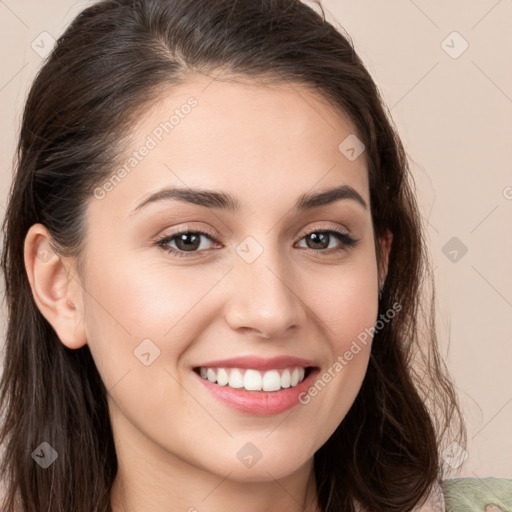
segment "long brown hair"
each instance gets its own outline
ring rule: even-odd
[[[185,82],[191,71],[213,76],[221,70],[226,75],[306,85],[324,96],[333,106],[348,115],[366,147],[372,216],[376,240],[389,229],[394,235],[386,281],[379,303],[379,316],[399,303],[400,313],[375,333],[368,369],[356,401],[333,435],[316,453],[313,462],[322,512],[355,511],[358,504],[367,510],[404,512],[419,504],[442,473],[441,449],[455,439],[464,447],[466,434],[456,395],[437,346],[432,293],[422,294],[423,285],[432,281],[419,213],[405,151],[374,83],[346,35],[329,23],[320,4],[316,10],[297,0],[104,0],[82,11],[69,26],[33,82],[25,106],[17,150],[16,168],[3,227],[4,239],[2,259],[8,315],[4,368],[0,383],[2,461],[0,471],[6,495],[0,508],[25,512],[61,511],[72,512],[110,511],[110,490],[118,468],[104,386],[87,346],[73,351],[64,346],[35,304],[24,267],[23,248],[27,231],[35,222],[46,225],[59,252],[81,258],[85,231],[84,212],[96,186],[111,175],[132,122],[165,88]],[[31,454],[44,440],[60,454],[46,471],[35,463]]]

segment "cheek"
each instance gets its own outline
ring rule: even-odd
[[[186,324],[186,318],[190,313],[195,314],[194,310],[204,296],[215,284],[214,276],[203,271],[182,267],[170,267],[163,262],[153,263],[132,258],[131,260],[117,260],[112,266],[104,265],[93,272],[87,284],[88,291],[96,298],[99,306],[105,310],[103,315],[111,316],[118,320],[118,327],[136,337],[147,337],[151,334],[159,338],[170,335],[181,328],[180,324]]]
[[[323,286],[315,288],[312,298],[317,313],[326,327],[325,334],[335,349],[337,353],[344,352],[348,343],[366,329],[374,325],[378,312],[377,266],[374,256],[370,251],[366,253],[361,253],[359,258],[355,258],[344,266],[340,266],[335,273],[331,271],[323,280]]]
[[[301,398],[301,403],[313,410],[312,418],[322,418],[326,429],[332,433],[345,416],[352,405],[358,393],[366,372],[371,350],[373,334],[378,311],[377,268],[374,254],[368,250],[352,260],[344,266],[340,266],[334,274],[323,276],[317,284],[323,283],[312,296],[312,303],[323,327],[324,336],[329,345],[329,357],[314,383]]]
[[[182,356],[204,329],[205,316],[201,306],[201,300],[215,283],[212,278],[187,272],[172,271],[161,266],[119,260],[110,267],[96,265],[97,270],[88,272],[87,295],[85,293],[87,337],[90,350],[111,401],[116,415],[121,411],[120,417],[125,417],[141,431],[161,428],[165,425],[176,429],[186,420],[169,416],[169,410],[161,405],[172,403],[173,409],[192,410],[198,415],[202,412],[178,383],[181,379],[180,361]],[[164,433],[154,431],[157,437]],[[147,424],[147,418],[151,418],[151,424]]]
[[[213,276],[176,267],[171,273],[169,268],[159,264],[147,265],[140,261],[133,262],[117,259],[114,264],[92,265],[88,277],[84,299],[86,305],[85,318],[88,343],[102,376],[109,383],[133,367],[140,368],[141,362],[137,358],[140,351],[145,354],[148,347],[151,359],[171,369],[176,366],[182,353],[187,349],[189,343],[199,335],[207,318],[201,305],[205,296],[218,280]]]

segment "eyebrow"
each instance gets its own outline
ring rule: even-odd
[[[219,191],[187,188],[167,187],[152,194],[144,200],[131,212],[130,216],[150,204],[163,201],[174,200],[198,205],[210,208],[215,208],[235,212],[239,210],[241,205],[237,198],[227,193]],[[294,207],[295,211],[303,211],[322,206],[328,205],[340,200],[353,200],[364,208],[368,208],[366,202],[354,188],[348,185],[342,185],[333,188],[318,192],[311,193],[306,193],[300,196]]]

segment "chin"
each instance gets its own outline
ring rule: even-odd
[[[234,481],[243,482],[267,482],[284,478],[298,471],[312,460],[314,452],[298,452],[296,442],[292,445],[277,447],[268,444],[260,449],[256,448],[255,444],[247,442],[233,452],[233,457],[224,457],[220,464],[215,468],[214,472],[225,476],[229,474],[229,479]]]

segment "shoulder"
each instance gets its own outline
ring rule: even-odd
[[[512,508],[512,480],[490,477],[488,478],[457,478],[445,480],[442,483],[447,508],[447,512],[471,512],[475,511],[500,512],[509,512]]]
[[[423,500],[422,504],[415,508],[412,512],[512,512],[512,480],[490,477],[488,478],[457,478],[444,480],[438,483],[434,484],[427,498]],[[357,512],[366,512],[362,507],[356,507]]]

